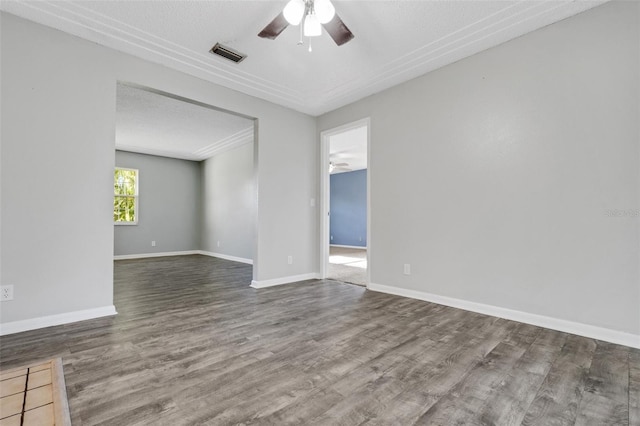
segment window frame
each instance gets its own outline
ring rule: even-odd
[[[115,183],[115,172],[118,170],[131,171],[135,172],[136,177],[135,182],[135,191],[134,195],[123,195],[115,194],[115,190],[113,196],[114,197],[128,197],[126,198],[134,197],[134,211],[135,221],[126,222],[120,221],[113,221],[113,224],[119,226],[133,226],[138,225],[140,215],[139,214],[139,182],[140,176],[139,169],[130,168],[114,166],[114,185]]]

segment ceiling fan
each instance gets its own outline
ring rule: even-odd
[[[303,36],[310,37],[321,36],[323,25],[327,32],[339,47],[354,38],[353,34],[335,12],[335,8],[330,0],[290,0],[286,5],[281,13],[274,18],[257,36],[264,38],[274,39],[280,35],[289,25],[300,26],[300,39],[298,44],[303,44]],[[311,51],[311,45],[308,50]]]
[[[353,170],[349,168],[348,169],[349,163],[341,162],[343,163],[338,163],[330,162],[329,165],[329,173],[331,173],[340,171],[344,172],[351,171]]]

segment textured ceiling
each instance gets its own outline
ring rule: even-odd
[[[601,4],[604,0],[534,0],[384,1],[334,1],[338,13],[355,35],[355,39],[340,47],[336,46],[326,33],[313,39],[313,52],[309,53],[305,46],[297,46],[298,27],[289,27],[276,40],[260,39],[256,34],[281,11],[287,1],[22,1],[2,0],[0,6],[3,10],[93,41],[191,74],[228,87],[313,115],[321,114],[501,43]],[[236,64],[207,53],[217,41],[248,55],[243,62]]]
[[[253,121],[245,118],[197,105],[131,86],[118,84],[116,100],[116,148],[122,150],[199,161],[224,151],[254,141]]]

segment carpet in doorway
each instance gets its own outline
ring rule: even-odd
[[[327,278],[332,280],[364,286],[366,286],[367,268],[366,248],[351,248],[331,246],[330,249],[329,263],[327,273]]]

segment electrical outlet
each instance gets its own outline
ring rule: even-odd
[[[221,243],[220,245],[220,241],[217,241],[217,247],[220,247]]]
[[[156,246],[156,241],[154,240],[155,241],[151,241],[151,246],[154,247]]]
[[[0,301],[8,301],[13,300],[13,292],[14,288],[12,284],[8,286],[1,286],[0,289]]]
[[[404,264],[404,272],[403,270],[404,275],[411,275],[411,269],[410,264]]]
[[[293,264],[293,256],[291,255],[289,255],[287,260],[289,265]]]

